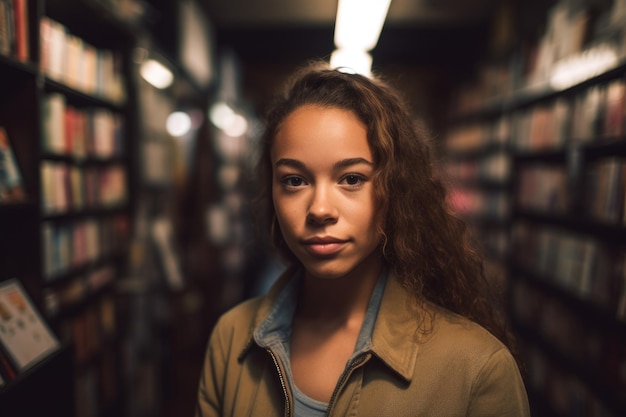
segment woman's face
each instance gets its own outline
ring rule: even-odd
[[[271,160],[273,172],[272,187],[272,196],[277,218],[284,238],[289,248],[302,263],[309,274],[321,278],[336,278],[344,276],[359,267],[369,268],[371,263],[381,262],[377,249],[380,239],[377,224],[377,212],[373,189],[374,160],[368,143],[366,126],[351,112],[342,109],[307,105],[297,109],[286,118],[276,134],[271,150]]]

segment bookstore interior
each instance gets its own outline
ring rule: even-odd
[[[284,48],[272,54],[252,42],[256,30],[220,23],[211,13],[229,2],[203,0],[0,0],[0,416],[116,417],[193,415],[201,363],[210,329],[218,316],[237,302],[264,291],[281,267],[258,228],[253,204],[256,149],[269,90],[275,89],[294,68],[312,58],[329,58],[334,47],[332,27],[326,45],[311,52],[277,30],[268,39]],[[479,41],[467,46],[463,30],[422,40],[401,27],[384,26],[367,64],[398,87],[430,129],[442,171],[450,181],[450,204],[467,222],[484,257],[486,276],[500,288],[507,321],[516,339],[533,416],[626,416],[626,0],[485,1],[489,12],[477,31]],[[377,58],[405,49],[414,56],[400,63]],[[314,35],[323,32],[314,25],[299,32]],[[384,41],[395,36],[403,39],[393,47]],[[338,1],[318,2],[336,8]],[[265,16],[252,6],[250,13]]]

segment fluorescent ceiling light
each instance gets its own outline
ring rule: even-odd
[[[371,71],[372,59],[371,55],[364,51],[343,49],[337,49],[331,54],[330,63],[331,68],[334,68],[344,72],[357,73],[367,76],[371,76]]]
[[[192,122],[190,117],[187,113],[183,112],[172,112],[168,117],[166,123],[166,127],[169,134],[176,137],[180,137],[186,135],[190,130],[192,126]]]
[[[346,49],[368,51],[372,50],[376,46],[386,17],[391,0],[339,0],[338,5],[335,27],[334,41],[336,46],[340,49]]]
[[[159,62],[153,59],[148,59],[141,64],[140,71],[141,76],[148,82],[155,87],[160,89],[164,89],[168,87],[172,84],[174,78],[172,73],[169,69]]]

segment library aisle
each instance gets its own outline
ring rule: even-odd
[[[294,68],[313,58],[328,58],[332,49],[332,22],[327,33],[319,22],[296,32],[318,40],[328,35],[328,46],[304,42],[301,46],[284,31],[219,20],[217,0],[0,0],[0,416],[106,417],[180,417],[194,414],[198,380],[208,337],[218,316],[241,300],[264,292],[282,267],[259,224],[254,167],[264,105]],[[373,56],[373,68],[400,89],[432,134],[453,208],[467,221],[478,249],[484,254],[486,275],[498,287],[519,356],[533,416],[617,417],[626,415],[626,0],[511,0],[496,2],[486,0],[485,20],[473,30],[408,32],[407,23],[390,21]],[[265,57],[262,43],[283,48]],[[282,26],[295,29],[293,20]]]

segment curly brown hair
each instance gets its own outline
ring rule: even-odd
[[[367,126],[367,136],[375,161],[374,187],[379,213],[385,213],[380,233],[385,239],[381,249],[387,264],[419,304],[427,300],[479,323],[510,347],[511,339],[505,327],[504,316],[495,310],[489,282],[484,276],[482,259],[471,243],[466,224],[454,214],[448,203],[446,186],[438,173],[429,138],[416,124],[405,103],[396,90],[379,78],[371,78],[330,69],[326,63],[315,62],[299,70],[287,84],[285,92],[277,97],[266,117],[259,168],[259,174],[267,207],[272,241],[284,257],[294,265],[298,262],[282,238],[269,194],[271,190],[272,170],[270,155],[273,139],[284,120],[297,108],[306,105],[341,108],[353,112]]]

